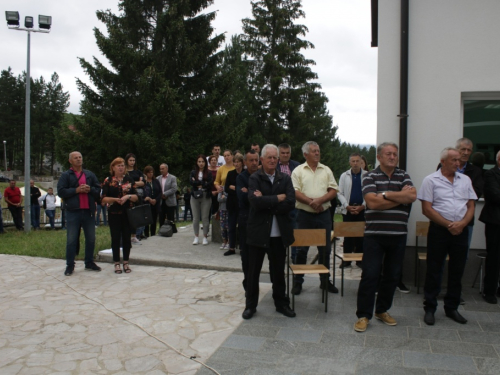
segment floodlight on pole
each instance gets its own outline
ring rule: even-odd
[[[30,162],[30,83],[30,37],[32,32],[49,33],[52,21],[52,16],[39,16],[39,29],[33,29],[34,23],[34,18],[30,16],[25,17],[25,28],[21,28],[19,24],[19,12],[15,11],[5,11],[7,23],[9,29],[27,32],[27,61],[26,84],[26,96],[25,129],[25,164],[24,168],[25,196],[24,202],[25,204],[25,212],[24,216],[25,222],[24,228],[26,233],[29,233],[31,229],[31,199],[28,199],[28,188],[30,185],[30,173],[31,169]],[[4,148],[6,142],[4,140]]]

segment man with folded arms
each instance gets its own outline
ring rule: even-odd
[[[460,162],[460,154],[457,149],[449,147],[444,149],[441,153],[441,168],[425,178],[417,197],[422,203],[422,212],[431,221],[429,228],[427,240],[427,267],[424,291],[424,322],[428,325],[434,325],[435,321],[434,313],[437,307],[437,297],[441,289],[441,283],[446,259],[449,255],[447,292],[444,298],[444,308],[446,316],[461,324],[468,322],[457,310],[459,306],[462,286],[461,282],[467,258],[469,232],[467,227],[474,216],[474,202],[477,198],[469,177],[457,172]]]
[[[295,205],[295,193],[291,178],[287,175],[276,170],[278,159],[278,149],[275,145],[269,144],[262,147],[262,168],[251,174],[249,180],[248,197],[250,204],[250,208],[247,225],[247,232],[253,234],[247,237],[249,270],[246,286],[246,306],[242,315],[243,319],[250,319],[256,312],[259,294],[259,278],[264,258],[267,252],[269,263],[270,276],[273,287],[273,297],[276,311],[288,317],[295,317],[295,312],[290,309],[289,302],[286,292],[285,273],[286,247],[291,245],[294,241],[292,220],[289,215]]]

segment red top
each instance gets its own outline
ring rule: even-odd
[[[88,194],[86,193],[79,193],[80,207],[80,209],[90,209],[89,202]],[[78,181],[79,185],[86,185],[86,177],[83,171],[83,169],[80,173],[76,172],[73,168],[69,168],[73,170],[75,174]]]
[[[14,204],[17,204],[21,202],[21,192],[19,188],[17,187],[13,187],[15,188],[7,187],[4,192],[4,196],[8,201],[12,203],[12,204],[8,204],[9,207],[13,207],[13,203]]]

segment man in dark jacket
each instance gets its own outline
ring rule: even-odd
[[[64,275],[69,276],[74,272],[75,262],[75,258],[78,247],[80,228],[83,228],[85,239],[85,270],[102,271],[93,261],[95,244],[95,222],[94,218],[95,210],[95,199],[100,195],[100,185],[95,174],[82,168],[83,164],[83,159],[80,152],[74,151],[69,156],[70,169],[62,174],[58,182],[58,195],[65,201],[66,205],[67,237],[66,256],[67,266]]]
[[[485,224],[486,247],[487,253],[485,264],[485,271],[483,297],[486,302],[496,305],[498,301],[495,295],[497,292],[500,273],[500,151],[496,156],[496,161],[497,165],[484,173],[484,194],[485,204],[480,215],[479,220]]]
[[[258,170],[259,164],[259,156],[255,150],[250,150],[244,155],[244,159],[247,169],[243,170],[237,177],[236,182],[236,191],[238,199],[238,204],[239,208],[238,213],[238,232],[240,244],[240,253],[244,278],[242,283],[245,290],[247,290],[247,285],[249,265],[249,255],[248,246],[246,242],[247,234],[246,236],[249,211],[250,207],[248,197],[249,180],[250,176]]]
[[[295,312],[289,308],[289,300],[286,295],[286,286],[284,273],[286,254],[286,247],[292,244],[294,240],[292,223],[289,214],[295,205],[295,194],[291,178],[287,175],[276,170],[278,158],[278,148],[274,145],[268,144],[263,147],[261,156],[262,168],[250,176],[249,182],[248,197],[250,204],[247,231],[253,235],[246,239],[249,246],[249,271],[246,298],[246,307],[242,315],[243,319],[249,319],[256,313],[259,291],[259,278],[265,254],[268,253],[269,265],[273,287],[273,297],[277,311],[288,317],[295,317]]]

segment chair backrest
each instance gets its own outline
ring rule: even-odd
[[[294,229],[294,234],[295,242],[290,246],[326,246],[326,229]]]
[[[334,233],[336,237],[364,237],[365,222],[334,222]]]
[[[429,226],[430,222],[428,221],[417,221],[416,224],[416,237],[427,237],[428,233]]]

